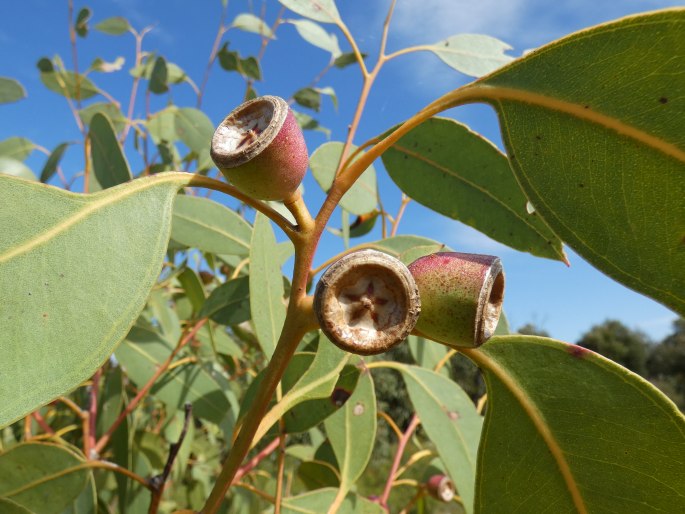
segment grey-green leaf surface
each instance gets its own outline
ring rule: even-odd
[[[84,75],[75,73],[70,71],[60,71],[53,68],[52,71],[41,71],[40,78],[44,85],[49,89],[54,92],[71,99],[85,100],[97,95],[101,92],[90,79]],[[39,68],[44,65],[39,62]]]
[[[500,117],[505,144],[516,176],[533,206],[563,241],[603,272],[631,288],[685,314],[685,144],[685,37],[685,9],[673,9],[630,17],[577,33],[533,52],[477,83]]]
[[[305,19],[292,19],[287,22],[294,25],[297,31],[302,38],[309,43],[330,53],[333,59],[339,57],[342,53],[339,46],[337,38],[334,34],[329,33],[318,24],[312,21]]]
[[[229,280],[222,284],[212,291],[203,306],[199,314],[200,317],[209,317],[216,322],[225,325],[232,325],[241,323],[249,320],[251,316],[250,311],[250,300],[249,277],[245,276]]]
[[[505,54],[506,50],[511,50],[511,46],[504,42],[490,36],[478,34],[457,34],[437,43],[430,48],[441,60],[456,70],[470,76],[477,77],[487,74],[512,61],[514,58]]]
[[[175,367],[164,374],[151,389],[150,393],[161,400],[171,409],[182,410],[186,402],[193,404],[193,414],[217,424],[221,422],[230,408],[230,404],[219,385],[203,367],[195,362]],[[124,367],[128,375],[140,388],[149,380],[161,364],[169,355],[173,349],[172,345],[157,333],[141,327],[134,327],[116,352],[117,359]]]
[[[276,346],[285,320],[286,308],[283,300],[284,290],[281,268],[277,243],[269,219],[261,213],[257,213],[254,224],[250,250],[250,273],[249,277],[250,295],[250,305],[256,336],[267,358],[270,358]]]
[[[242,13],[237,15],[231,24],[230,27],[253,33],[272,39],[275,37],[270,27],[260,18],[250,13]]]
[[[405,381],[410,398],[424,430],[434,444],[448,474],[456,485],[464,507],[468,513],[474,512],[473,507],[477,452],[482,426],[482,418],[478,414],[472,401],[459,385],[434,371],[415,366],[404,365],[400,370]]]
[[[5,425],[74,388],[92,375],[125,336],[145,304],[146,298],[160,271],[169,236],[172,204],[178,188],[187,183],[186,174],[170,173],[133,181],[92,195],[81,195],[7,176],[0,176],[0,224],[3,228],[3,236],[0,240],[0,288],[3,292],[3,300],[0,304],[0,323],[3,329],[0,339],[3,355],[0,364],[0,427]]]
[[[176,130],[176,117],[178,110],[177,106],[171,105],[159,111],[151,116],[145,123],[155,144],[159,145],[163,142],[172,143],[179,139]]]
[[[249,252],[252,229],[249,224],[234,211],[218,203],[206,198],[187,195],[179,195],[174,206],[171,238],[176,241],[190,247],[197,248],[203,251],[217,254],[247,256]]]
[[[53,444],[41,443],[25,443],[14,446],[0,455],[0,496],[10,500],[31,511],[42,514],[59,514],[74,500],[78,497],[88,482],[91,472],[88,468],[72,469],[84,463],[84,459],[71,450]]]
[[[460,221],[513,248],[551,259],[565,260],[561,241],[536,213],[528,213],[526,209],[527,199],[517,182],[505,156],[491,143],[454,120],[443,118],[434,118],[427,121],[403,137],[383,155],[383,162],[391,178],[406,194],[420,203],[446,216]]]
[[[685,505],[685,418],[665,396],[642,378],[589,350],[548,339],[530,336],[505,336],[493,338],[478,350],[469,350],[468,356],[474,360],[485,374],[488,396],[485,424],[479,450],[476,513],[525,512],[682,512]],[[531,484],[537,485],[531,495]]]
[[[23,506],[7,498],[0,497],[0,512],[3,512],[5,514],[36,514],[35,512],[30,510]]]
[[[341,199],[340,206],[352,214],[363,215],[375,209],[377,204],[376,171],[374,167],[370,166]],[[331,187],[344,145],[342,142],[327,142],[318,147],[310,157],[310,167],[317,182],[325,192]],[[353,145],[349,149],[348,155],[357,148]]]
[[[127,19],[123,17],[119,16],[114,17],[106,18],[94,26],[95,29],[106,34],[116,36],[121,35],[125,33],[130,30],[130,25]]]
[[[26,138],[13,136],[0,141],[0,156],[16,159],[23,162],[36,147],[36,145],[30,140]]]
[[[295,379],[293,384],[292,372],[286,371],[283,381],[283,385],[286,392],[278,403],[264,416],[256,435],[255,442],[259,441],[264,434],[289,411],[305,402],[330,396],[341,372],[348,359],[349,355],[335,346],[325,336],[321,334],[317,352],[308,368]]]
[[[4,174],[34,181],[38,179],[30,168],[20,160],[13,158],[4,156],[0,156],[0,174]]]
[[[366,247],[370,247],[389,254],[398,258],[405,264],[409,264],[418,257],[441,251],[451,251],[450,248],[434,240],[420,236],[410,235],[402,235],[388,238],[364,245]]]
[[[40,174],[40,181],[45,183],[49,181],[52,176],[56,172],[60,162],[65,152],[69,145],[69,143],[61,143],[51,152]]]
[[[205,293],[203,285],[197,273],[190,268],[186,267],[178,276],[178,280],[183,288],[187,297],[191,303],[194,312],[199,312],[203,305],[205,300]]]
[[[336,6],[334,0],[279,0],[279,2],[298,14],[317,21],[329,23],[334,23],[340,21],[340,16]]]
[[[445,357],[449,349],[447,346],[433,342],[422,337],[411,335],[407,337],[407,343],[413,359],[420,366],[429,369],[434,370],[437,366]],[[440,369],[439,373],[445,376],[449,376],[448,366],[444,365]]]
[[[338,495],[345,495],[363,473],[370,459],[375,439],[377,425],[376,416],[376,400],[373,381],[369,370],[361,373],[356,389],[341,409],[325,420],[324,425],[338,463],[341,479]]]
[[[96,113],[91,120],[89,133],[94,177],[101,188],[106,189],[130,181],[132,178],[128,163],[113,128],[112,124],[104,113]]]
[[[90,125],[93,116],[97,113],[105,114],[112,123],[115,131],[120,132],[125,126],[126,122],[126,118],[117,105],[107,102],[97,102],[89,105],[79,111],[79,116],[85,125]]]
[[[178,136],[190,149],[199,155],[204,151],[208,151],[214,131],[214,126],[205,113],[195,108],[179,108],[175,113],[175,129]]]
[[[0,77],[0,104],[15,102],[26,97],[26,92],[22,85],[17,80],[5,77]]]
[[[328,487],[283,499],[282,508],[283,514],[320,514],[327,511],[339,491],[335,488]],[[368,499],[353,493],[349,493],[345,498],[336,514],[383,514],[386,512],[379,504]]]

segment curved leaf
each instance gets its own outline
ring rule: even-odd
[[[251,317],[250,310],[249,277],[245,276],[229,280],[212,291],[210,295],[204,303],[199,314],[200,317],[209,317],[216,322],[225,325],[233,325],[248,321]]]
[[[114,131],[112,124],[106,115],[102,113],[96,113],[91,120],[89,134],[91,149],[93,169],[93,175],[101,189],[106,189],[131,180],[132,178],[128,163]],[[94,182],[90,185],[96,186]]]
[[[59,164],[65,152],[69,145],[69,143],[61,143],[51,152],[41,172],[40,177],[40,181],[45,183],[49,181],[52,176],[56,171]]]
[[[377,426],[376,413],[376,399],[373,380],[367,369],[361,373],[356,387],[352,395],[343,406],[334,414],[326,419],[324,423],[328,437],[333,448],[337,460],[341,478],[340,485],[336,499],[344,497],[364,471],[370,459],[374,444]]]
[[[250,225],[234,211],[218,203],[206,198],[183,195],[179,195],[174,204],[171,238],[187,246],[197,248],[203,251],[217,254],[247,256],[249,252],[252,229]]]
[[[3,300],[0,304],[0,323],[3,327],[0,343],[3,354],[0,364],[0,426],[4,426],[49,401],[69,391],[91,376],[124,337],[142,309],[149,292],[159,274],[169,235],[172,203],[178,189],[190,180],[190,174],[170,173],[133,181],[92,195],[79,195],[41,184],[0,175],[0,225],[3,235],[0,239],[0,288]]]
[[[257,213],[254,224],[250,252],[250,273],[249,278],[250,300],[250,307],[256,335],[267,358],[271,357],[279,339],[286,315],[286,307],[283,299],[285,294],[277,243],[269,219],[261,213]]]
[[[284,499],[282,505],[282,510],[283,514],[320,514],[324,512],[329,512],[327,510],[335,498],[338,491],[336,488],[326,487]],[[345,498],[336,514],[385,514],[386,512],[378,503],[353,493],[349,493]]]
[[[665,396],[642,378],[589,350],[548,339],[529,336],[505,336],[493,338],[480,349],[465,352],[484,371],[488,392],[488,406],[479,452],[476,512],[682,512],[685,505],[685,419]],[[533,495],[530,484],[536,484]]]
[[[429,47],[440,59],[451,67],[467,75],[477,77],[487,74],[512,61],[514,58],[503,53],[513,47],[491,36],[476,34],[459,34],[450,37]]]
[[[42,514],[59,514],[74,500],[79,496],[91,477],[91,472],[87,467],[77,468],[84,463],[84,459],[70,450],[53,444],[37,443],[25,443],[13,447],[0,455],[0,496],[10,500],[29,510]]]
[[[340,206],[352,214],[363,215],[375,209],[378,201],[377,197],[376,176],[375,167],[369,166],[360,177],[341,199]],[[310,157],[310,167],[315,178],[323,190],[327,191],[331,187],[344,145],[342,142],[327,142],[318,147]],[[352,145],[348,154],[352,152],[356,147]]]
[[[210,147],[211,138],[214,132],[214,126],[205,113],[195,108],[179,108],[175,113],[175,129],[178,136],[190,149],[199,155],[204,151],[208,152]]]
[[[336,6],[334,0],[279,0],[279,2],[294,12],[311,19],[322,22],[333,23],[341,20]]]
[[[388,366],[401,372],[406,384],[410,398],[423,427],[429,437],[433,442],[446,470],[456,485],[466,512],[473,513],[474,492],[476,473],[476,454],[482,426],[482,418],[478,414],[472,401],[459,385],[434,371],[419,367],[396,363]]]
[[[406,194],[422,204],[440,213],[469,225],[496,240],[516,249],[529,252],[538,256],[566,261],[561,242],[538,215],[526,211],[527,200],[516,180],[505,156],[491,143],[454,120],[443,118],[434,118],[428,120],[403,137],[382,155],[383,162],[391,178]]]
[[[302,38],[309,43],[315,46],[331,53],[332,58],[335,59],[342,55],[337,38],[334,34],[328,32],[315,22],[305,19],[292,19],[287,22],[294,25],[297,31]]]
[[[14,79],[4,77],[0,77],[0,104],[15,102],[26,97],[26,91],[20,83]]]
[[[36,513],[9,499],[0,497],[0,512],[3,512],[5,514],[36,514]]]
[[[31,169],[21,161],[10,157],[0,156],[0,174],[4,174],[21,178],[33,181],[37,180],[37,178]]]
[[[563,240],[604,273],[674,309],[685,314],[685,144],[685,81],[681,79],[685,71],[685,9],[674,9],[626,18],[577,33],[540,49],[484,79],[475,86],[497,110],[503,127],[503,135],[514,172],[536,210]]]
[[[260,18],[250,13],[241,13],[236,16],[230,26],[247,32],[251,32],[271,39],[275,37],[270,27]]]
[[[106,34],[115,36],[122,35],[131,29],[130,24],[126,18],[119,16],[106,18],[94,26],[94,28]]]
[[[0,141],[0,156],[16,159],[23,162],[36,147],[36,145],[29,139],[22,137],[18,137],[14,136]]]

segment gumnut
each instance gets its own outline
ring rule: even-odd
[[[365,249],[348,254],[331,265],[322,276],[316,287],[314,302],[314,310],[322,330],[331,341],[344,350],[361,355],[370,355],[385,352],[405,339],[414,327],[419,316],[421,306],[417,287],[407,267],[398,259],[379,251]]]
[[[276,96],[263,96],[241,104],[228,115],[217,128],[212,138],[210,154],[213,160],[226,179],[244,193],[256,199],[269,200],[287,200],[295,193],[303,178],[308,166],[308,154],[303,134],[295,118],[286,101]]]
[[[418,286],[422,304],[422,312],[413,333],[453,347],[478,347],[493,335],[498,323],[503,301],[505,281],[500,259],[494,256],[451,252],[441,252],[422,257],[411,263],[408,267]]]
[[[447,503],[451,502],[454,498],[456,494],[456,489],[450,478],[445,475],[437,474],[430,477],[426,484],[427,490],[432,497],[440,501]]]

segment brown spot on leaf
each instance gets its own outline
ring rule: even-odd
[[[351,396],[351,392],[343,388],[335,388],[330,397],[333,404],[337,407],[341,407],[349,398]]]
[[[576,345],[568,345],[567,348],[568,353],[570,353],[573,357],[580,358],[584,358],[589,352],[589,350],[583,347]]]
[[[666,104],[668,102],[668,98],[666,97],[661,97],[660,96],[659,101],[662,104]]]

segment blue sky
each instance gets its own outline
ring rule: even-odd
[[[596,271],[568,248],[570,267],[508,249],[469,228],[411,202],[399,231],[434,238],[460,251],[501,255],[507,276],[505,310],[513,329],[531,321],[557,338],[572,342],[593,325],[613,317],[658,339],[669,333],[674,312],[624,287]],[[647,0],[581,0],[552,2],[540,0],[398,0],[388,43],[389,52],[415,44],[432,43],[458,33],[483,33],[502,39],[513,47],[512,56],[583,28],[629,14],[678,5],[679,1]],[[0,139],[20,134],[49,149],[64,141],[78,141],[80,136],[64,99],[44,88],[35,65],[39,57],[59,55],[71,68],[71,50],[67,34],[67,0],[25,0],[0,4],[0,76],[17,78],[28,91],[28,98],[18,103],[0,106]],[[76,10],[88,5],[93,11],[93,23],[114,15],[126,16],[134,27],[155,26],[143,45],[181,66],[196,83],[200,83],[218,24],[220,0],[182,1],[101,0],[75,3]],[[433,55],[418,53],[390,62],[377,80],[355,141],[358,145],[406,118],[438,96],[471,80],[447,67]],[[328,62],[328,54],[303,42],[289,24],[279,28],[276,40],[269,44],[263,60],[264,83],[255,85],[261,94],[275,94],[288,98],[296,90],[309,83]],[[344,139],[361,84],[358,70],[351,68],[329,72],[318,85],[334,87],[341,106],[336,110],[327,99],[317,119],[332,131],[331,140]],[[338,0],[339,11],[363,50],[373,62],[389,0]],[[202,108],[216,124],[243,98],[244,82],[237,76],[216,68],[212,71]],[[92,31],[87,38],[78,40],[80,68],[85,68],[96,56],[111,61],[120,55],[126,59],[125,70],[131,68],[134,58],[132,36],[111,37]],[[488,106],[468,106],[447,112],[501,146],[496,117]],[[92,74],[93,81],[127,105],[131,79],[125,71],[110,75]],[[258,52],[259,37],[232,30],[223,38],[244,55]],[[400,192],[381,170],[379,181],[385,206],[392,214],[398,209]],[[70,173],[83,169],[82,148],[76,144],[68,149],[62,166]],[[306,199],[312,211],[316,211],[324,197],[312,177],[305,178]],[[187,84],[173,87],[173,100],[180,106],[195,106],[195,95]],[[343,249],[340,240],[330,235],[322,241],[317,264]],[[262,1],[229,0],[229,21],[252,6],[259,11]],[[310,153],[327,139],[320,133],[306,133]],[[39,172],[46,157],[35,152],[26,163]],[[267,21],[272,21],[280,7],[275,0],[267,0]],[[153,112],[166,105],[166,96],[151,98]],[[144,116],[143,101],[137,103],[136,116]],[[343,51],[349,50],[342,36],[338,34]],[[339,226],[339,216],[334,215],[332,225]],[[381,237],[377,230],[366,241]],[[286,13],[287,18],[299,18],[294,13]]]

